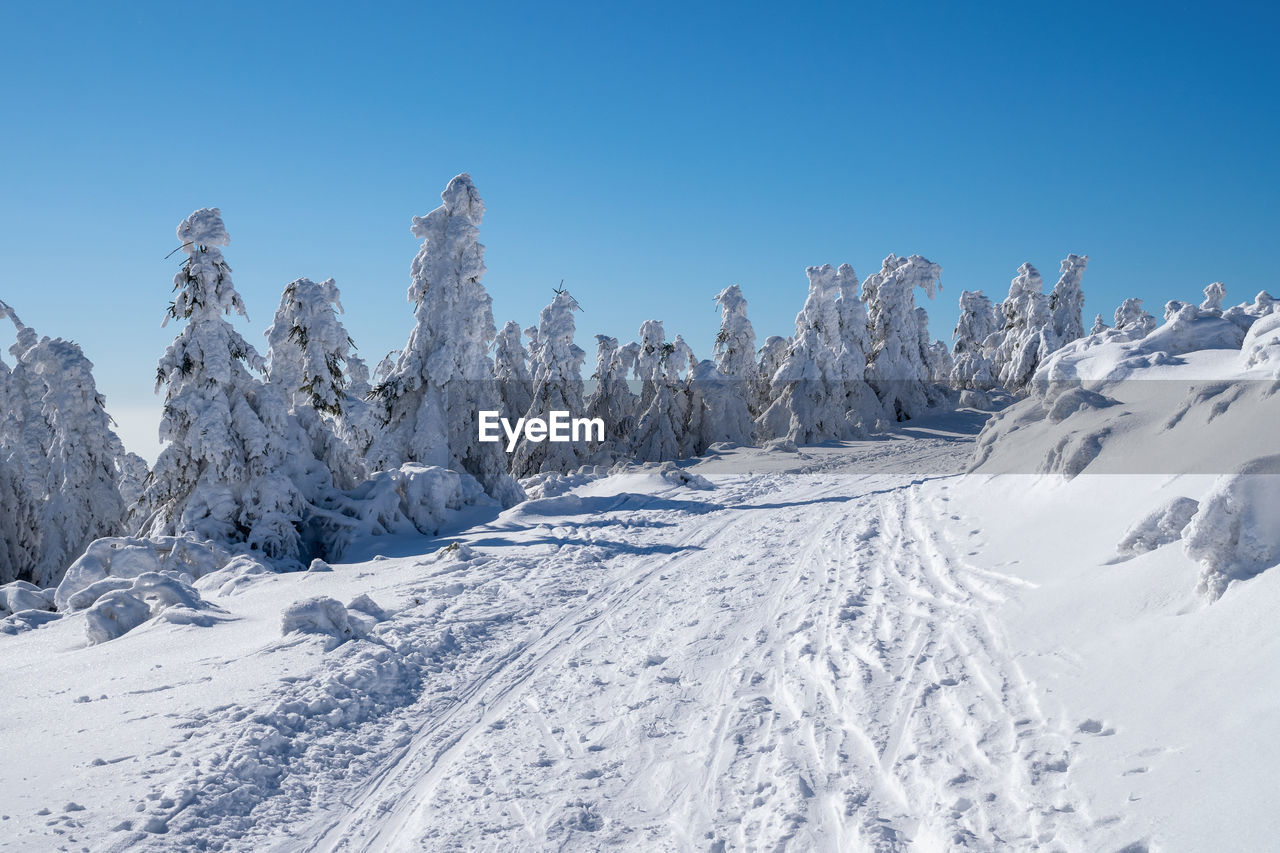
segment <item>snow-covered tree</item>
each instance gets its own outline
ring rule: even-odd
[[[680,458],[682,444],[685,440],[686,393],[678,374],[681,359],[688,359],[684,353],[677,353],[674,344],[666,342],[662,321],[648,320],[641,325],[635,373],[642,384],[637,423],[631,439],[632,453],[640,461],[665,461]]]
[[[754,432],[754,422],[742,393],[745,383],[744,379],[727,377],[715,363],[704,359],[696,364],[687,384],[689,396],[689,419],[686,429],[686,445],[693,455],[701,454],[714,443],[731,442],[737,444],[751,444]],[[748,364],[754,373],[755,366],[753,358]]]
[[[1000,327],[1000,318],[996,307],[982,291],[963,291],[960,298],[960,314],[953,336],[953,368],[950,379],[952,386],[959,389],[986,390],[993,386],[992,364],[984,345]]]
[[[336,416],[341,414],[345,403],[347,378],[344,371],[353,343],[338,317],[343,312],[339,291],[333,278],[320,283],[301,277],[285,287],[272,324],[265,333],[268,340],[268,371],[271,381],[279,386],[290,409],[304,404],[321,413]]]
[[[286,286],[272,324],[265,333],[269,343],[267,362],[269,379],[278,388],[290,414],[296,419],[315,458],[324,462],[335,485],[349,489],[368,475],[360,450],[340,438],[337,424],[351,406],[347,390],[348,378],[346,369],[352,354],[353,343],[338,317],[342,310],[339,291],[333,278],[320,283],[302,277]]]
[[[862,422],[863,432],[885,418],[885,412],[874,390],[867,382],[868,355],[872,349],[867,308],[859,294],[859,281],[853,267],[843,263],[836,271],[836,283],[840,296],[837,305],[840,332],[836,363],[839,375],[843,377],[847,399],[845,405],[853,420]]]
[[[1065,345],[1084,336],[1083,315],[1084,296],[1081,284],[1088,260],[1088,255],[1069,254],[1061,263],[1061,275],[1049,296],[1050,321],[1046,335],[1046,356]]]
[[[368,365],[355,353],[350,353],[345,364],[346,393],[342,411],[333,421],[333,429],[338,438],[350,449],[353,454],[363,460],[377,434],[381,429],[380,407],[372,404],[369,399],[372,390]],[[368,463],[362,463],[362,467],[367,471]]]
[[[630,389],[627,378],[635,369],[639,347],[634,342],[620,348],[617,338],[596,334],[597,348],[596,368],[591,377],[597,383],[586,400],[586,417],[599,418],[604,422],[605,442],[595,450],[618,452],[629,445],[628,441],[634,429],[637,399]]]
[[[1103,319],[1103,315],[1099,312],[1096,316],[1092,327],[1089,332],[1090,335],[1099,335],[1112,327],[1107,325]]]
[[[1222,303],[1226,293],[1225,285],[1221,281],[1212,283],[1204,289],[1205,298],[1200,307],[1201,314],[1218,315],[1222,315]]]
[[[513,419],[524,416],[528,411],[533,399],[533,380],[528,363],[528,357],[521,340],[522,330],[516,322],[508,321],[498,333],[495,343],[494,356],[494,375],[506,416]]]
[[[411,231],[424,241],[412,265],[408,299],[415,307],[416,325],[391,374],[375,387],[375,394],[384,402],[386,427],[375,440],[369,455],[375,469],[394,468],[411,461],[464,471],[474,476],[490,495],[509,507],[523,498],[522,491],[507,471],[507,458],[500,442],[479,442],[478,411],[499,409],[488,351],[496,336],[490,299],[481,282],[485,267],[478,235],[485,207],[468,174],[453,177],[442,194],[443,204],[423,217],[413,217]]]
[[[849,358],[842,335],[841,317],[836,297],[841,292],[837,271],[829,265],[806,268],[810,289],[804,307],[796,317],[796,332],[787,356],[773,376],[773,402],[756,421],[760,439],[786,438],[799,444],[809,444],[849,438],[860,432],[867,413],[849,408],[850,390],[859,356],[854,354],[855,364],[842,363],[842,357]],[[872,419],[880,413],[878,407],[872,412]]]
[[[1004,320],[992,355],[992,369],[998,384],[1014,392],[1022,390],[1030,380],[1041,359],[1041,347],[1044,330],[1050,319],[1048,296],[1044,295],[1042,279],[1037,269],[1029,263],[1023,263],[1011,283],[1008,297],[999,307]]]
[[[767,338],[758,355],[758,399],[752,407],[753,411],[762,412],[768,408],[773,401],[773,380],[778,370],[787,358],[791,345],[790,338],[774,335]]]
[[[534,359],[534,392],[527,416],[549,420],[551,411],[569,412],[571,417],[578,417],[584,408],[584,393],[581,370],[586,353],[574,343],[575,323],[573,315],[580,307],[567,290],[559,290],[551,303],[542,310],[538,326],[540,345]],[[590,455],[588,445],[580,442],[531,441],[523,437],[515,450],[511,467],[516,477],[525,477],[545,471],[564,473],[574,470],[586,462]]]
[[[930,380],[930,369],[923,354],[929,343],[921,338],[913,292],[919,286],[930,299],[937,293],[941,266],[918,255],[902,258],[892,254],[884,260],[880,271],[868,277],[863,284],[863,300],[868,307],[871,344],[867,377],[889,415],[899,421],[922,415],[941,396]]]
[[[755,359],[755,332],[747,316],[747,302],[738,285],[734,284],[723,290],[714,297],[721,310],[721,325],[713,348],[714,364],[718,377],[703,369],[694,369],[695,379],[700,382],[715,381],[717,394],[729,394],[741,402],[752,418],[760,413],[751,410],[760,400],[759,372]],[[723,438],[715,440],[745,442],[751,437],[749,430],[735,438]],[[737,403],[725,402],[726,410],[737,409]]]
[[[92,365],[76,343],[39,336],[23,324],[8,305],[0,301],[0,316],[8,316],[19,332],[11,352],[17,361],[14,370],[3,370],[5,416],[0,432],[0,462],[5,470],[0,488],[5,497],[5,513],[11,515],[2,532],[7,569],[0,564],[0,574],[10,574],[43,586],[56,584],[69,564],[95,539],[120,533],[127,507],[119,489],[122,478],[137,475],[136,466],[142,460],[124,452],[93,378]]]
[[[1154,331],[1157,326],[1157,322],[1154,316],[1142,308],[1142,298],[1127,298],[1116,310],[1114,316],[1114,328],[1125,332],[1127,338],[1131,340],[1139,340]]]
[[[230,242],[218,208],[196,210],[178,226],[178,236],[187,257],[174,280],[176,296],[167,316],[185,324],[158,364],[156,389],[166,388],[160,433],[166,444],[157,461],[152,480],[141,499],[147,511],[141,534],[151,536],[189,534],[227,544],[241,544],[272,559],[296,560],[305,556],[300,532],[306,500],[290,475],[305,450],[295,443],[284,401],[277,390],[257,378],[266,368],[262,358],[223,316],[247,315],[220,248]]]
[[[735,284],[726,288],[714,297],[721,311],[721,323],[713,350],[715,365],[724,377],[741,381],[750,386],[758,374],[755,359],[755,333],[747,314],[747,302],[739,286]]]

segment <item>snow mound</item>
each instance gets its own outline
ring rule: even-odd
[[[496,500],[486,495],[480,482],[469,474],[436,466],[407,462],[397,469],[378,472],[346,494],[328,515],[319,516],[312,522],[326,529],[320,537],[330,558],[338,560],[350,546],[371,536],[420,533],[426,535],[437,535],[446,528],[457,523],[465,512],[480,507],[501,508]]]
[[[203,600],[196,589],[180,579],[149,571],[129,581],[121,578],[109,578],[90,587],[109,584],[116,588],[102,589],[85,611],[86,633],[90,646],[118,638],[154,618],[174,624],[206,627],[229,618],[225,611]]]
[[[94,645],[118,638],[141,625],[151,617],[150,607],[143,601],[126,590],[114,590],[101,596],[86,613],[86,635],[90,645]]]
[[[70,567],[54,593],[54,605],[62,612],[84,609],[94,603],[101,594],[113,589],[123,589],[132,586],[131,580],[147,573],[164,573],[176,577],[184,575],[194,579],[221,569],[233,558],[231,552],[209,541],[200,541],[186,537],[157,537],[149,539],[115,537],[95,540]],[[126,583],[98,584],[109,579],[131,581]]]
[[[317,634],[326,638],[325,650],[331,650],[351,639],[365,635],[358,625],[353,625],[346,607],[335,599],[323,595],[297,601],[284,610],[282,616],[282,636],[294,633]]]
[[[222,220],[220,208],[203,208],[195,211],[180,223],[177,230],[178,239],[184,244],[211,246],[225,246],[230,244],[229,235]]]
[[[37,628],[60,618],[60,614],[46,610],[27,609],[19,611],[0,619],[0,634],[13,635]]]
[[[700,490],[711,490],[715,488],[709,480],[697,474],[680,468],[674,463],[669,461],[661,464],[658,472],[662,479],[677,486]]]
[[[15,614],[28,610],[48,611],[54,608],[51,600],[52,590],[43,590],[31,583],[24,581],[14,581],[0,586],[0,616]]]
[[[1244,369],[1263,367],[1269,368],[1270,378],[1280,379],[1280,312],[1276,312],[1259,319],[1249,330],[1242,343],[1241,366]]]
[[[1241,468],[1238,473],[1219,478],[1212,490],[1201,502],[1183,535],[1186,554],[1202,564],[1200,589],[1214,599],[1220,598],[1232,581],[1248,579],[1280,563],[1280,454],[1257,459]]]
[[[1150,552],[1179,540],[1184,530],[1199,508],[1199,501],[1186,497],[1176,497],[1130,527],[1117,547],[1118,562]]]
[[[520,484],[530,500],[555,497],[565,494],[573,489],[609,475],[609,470],[606,466],[594,465],[585,465],[575,471],[563,474],[555,471],[542,472],[520,480]]]

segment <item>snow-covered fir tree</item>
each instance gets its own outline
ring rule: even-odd
[[[686,428],[686,445],[694,456],[700,454],[713,444],[724,442],[739,444],[752,444],[755,428],[753,419],[742,394],[746,380],[726,376],[712,360],[702,360],[695,365],[687,383],[689,399],[689,418]],[[754,372],[755,366],[753,358],[749,366]]]
[[[1221,281],[1212,283],[1203,290],[1205,298],[1200,307],[1200,312],[1204,315],[1210,315],[1221,316],[1223,310],[1222,305],[1226,292],[1225,285]]]
[[[339,437],[337,424],[349,407],[347,367],[354,345],[338,315],[342,313],[340,293],[333,278],[320,283],[302,277],[286,285],[272,323],[265,333],[268,340],[268,377],[281,393],[289,411],[305,434],[313,456],[325,463],[335,484],[342,488],[351,488],[368,474],[362,455]]]
[[[861,355],[847,352],[842,335],[841,315],[836,298],[841,292],[836,270],[829,265],[807,268],[809,291],[804,307],[796,317],[796,332],[787,356],[773,376],[773,403],[756,419],[758,435],[763,440],[785,438],[802,445],[849,438],[860,433],[869,414],[872,424],[880,412],[878,406],[870,412],[854,410],[849,405],[850,391]],[[852,355],[854,364],[841,363]]]
[[[634,342],[620,348],[617,338],[604,335],[596,335],[597,347],[596,367],[591,377],[596,383],[586,401],[586,417],[599,418],[604,422],[605,442],[594,449],[607,455],[620,453],[629,446],[629,440],[634,428],[638,399],[629,387],[628,378],[635,369],[639,347]]]
[[[307,405],[319,412],[336,416],[341,414],[345,401],[346,376],[344,370],[353,344],[338,316],[342,311],[339,291],[333,278],[320,283],[301,277],[285,287],[272,324],[265,333],[268,340],[268,371],[271,380],[281,388],[289,406]]]
[[[345,367],[346,384],[344,401],[341,413],[334,418],[333,427],[335,433],[358,458],[364,460],[373,441],[382,426],[379,407],[370,402],[372,388],[368,366],[360,356],[353,352],[348,355]],[[362,467],[367,471],[367,462],[362,462]]]
[[[578,417],[585,407],[581,369],[586,353],[574,343],[575,329],[574,312],[580,310],[578,303],[567,290],[559,290],[551,303],[542,310],[538,326],[540,346],[534,359],[534,383],[533,400],[527,411],[529,416],[549,420],[552,411],[568,412],[571,417]],[[580,442],[531,441],[526,437],[520,440],[513,455],[512,470],[516,477],[525,477],[542,472],[568,473],[585,463],[589,457],[588,445]]]
[[[1047,344],[1045,356],[1068,344],[1084,336],[1083,315],[1084,294],[1082,288],[1082,280],[1088,261],[1088,255],[1069,254],[1060,264],[1061,274],[1049,296],[1050,322],[1046,336]]]
[[[1116,310],[1114,316],[1114,329],[1125,332],[1125,337],[1131,340],[1139,340],[1154,331],[1157,326],[1156,318],[1143,308],[1141,298],[1129,298],[1124,300]]]
[[[1095,316],[1094,322],[1089,332],[1090,335],[1099,335],[1111,328],[1108,324],[1106,324],[1101,313],[1100,313]]]
[[[524,416],[528,411],[533,399],[533,379],[528,362],[528,355],[522,343],[522,333],[518,323],[509,320],[498,333],[494,348],[494,374],[505,415],[512,419]]]
[[[5,418],[0,429],[0,456],[4,469],[5,512],[13,514],[2,533],[8,566],[0,571],[45,587],[57,583],[66,569],[93,539],[120,534],[128,506],[119,491],[122,480],[138,476],[139,457],[125,454],[92,375],[92,365],[76,343],[39,336],[21,322],[12,308],[0,301],[0,315],[8,316],[19,333],[11,352],[16,361],[14,370],[3,370]]]
[[[860,295],[860,284],[854,269],[848,264],[843,264],[836,270],[836,283],[840,296],[836,306],[839,318],[840,340],[837,349],[837,370],[844,380],[846,394],[846,408],[855,422],[861,422],[858,433],[864,433],[886,417],[884,408],[874,390],[867,381],[867,371],[871,342],[867,307]]]
[[[929,342],[922,340],[913,291],[919,286],[930,299],[937,293],[941,266],[918,255],[902,258],[892,254],[884,260],[880,271],[868,277],[863,284],[863,301],[868,306],[871,343],[867,376],[888,415],[897,420],[906,420],[923,414],[929,407],[944,398],[930,379],[930,368],[924,357]]]
[[[680,458],[682,444],[686,441],[685,433],[687,408],[686,392],[678,374],[681,359],[687,360],[687,355],[677,352],[674,344],[666,342],[662,321],[648,320],[640,328],[635,374],[642,384],[636,426],[631,438],[631,452],[638,461],[656,462]]]
[[[1011,282],[1008,297],[998,306],[1004,319],[992,355],[992,369],[998,384],[1013,392],[1021,391],[1030,380],[1041,359],[1041,347],[1044,330],[1050,319],[1048,297],[1044,294],[1042,278],[1037,269],[1029,263],[1023,263]]]
[[[950,379],[952,386],[959,389],[988,390],[994,385],[991,360],[984,345],[1000,326],[999,314],[996,307],[982,291],[966,291],[962,292],[960,299],[960,314],[953,336],[953,367]]]
[[[395,468],[410,461],[463,471],[473,475],[490,495],[508,507],[523,498],[523,492],[507,471],[507,457],[500,442],[479,442],[478,411],[499,409],[488,351],[496,336],[490,299],[481,282],[485,268],[478,232],[486,209],[468,174],[453,177],[442,194],[442,205],[425,216],[412,218],[412,233],[424,241],[412,265],[408,299],[415,307],[416,324],[391,373],[373,391],[384,402],[386,426],[371,446],[369,457],[375,469]]]
[[[721,310],[721,324],[713,347],[714,364],[720,376],[726,381],[721,384],[720,392],[732,394],[750,410],[760,399],[759,373],[755,358],[755,332],[747,316],[747,300],[743,297],[740,287],[735,284],[726,288],[714,297]],[[740,438],[720,440],[744,441]],[[759,412],[750,411],[753,418]]]
[[[289,474],[306,450],[296,445],[284,401],[277,390],[256,378],[265,370],[265,361],[223,316],[233,314],[248,316],[220,249],[230,242],[218,208],[195,210],[177,229],[186,259],[174,280],[176,296],[167,316],[185,324],[159,362],[156,387],[166,389],[160,439],[165,442],[142,500],[147,510],[141,533],[150,536],[190,534],[226,544],[241,545],[275,560],[297,560],[305,556],[301,533],[306,499]]]
[[[767,337],[759,351],[757,364],[758,376],[758,397],[751,410],[762,413],[773,403],[773,380],[778,370],[786,360],[791,344],[790,338],[775,335]]]

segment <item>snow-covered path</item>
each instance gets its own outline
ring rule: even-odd
[[[975,423],[957,417],[888,438],[790,453],[740,449],[688,466],[693,481],[674,470],[641,467],[521,505],[457,536],[457,547],[419,539],[370,539],[368,557],[330,572],[247,576],[230,584],[197,582],[228,616],[208,629],[152,622],[106,644],[84,648],[82,623],[71,617],[6,640],[0,679],[48,713],[2,718],[5,830],[0,849],[424,850],[950,850],[1147,850],[1160,835],[1209,843],[1236,828],[1223,809],[1186,810],[1186,779],[1197,780],[1202,796],[1234,801],[1224,779],[1267,777],[1274,750],[1250,739],[1268,700],[1248,686],[1280,649],[1249,644],[1254,662],[1228,667],[1231,656],[1196,652],[1235,624],[1268,623],[1280,585],[1268,582],[1206,610],[1191,598],[1196,566],[1171,549],[1116,567],[1105,565],[1127,523],[1178,484],[1130,477],[1121,511],[1113,478],[1067,484],[1033,477],[957,475],[970,456]],[[366,638],[328,648],[322,636],[279,633],[283,608],[317,594],[355,602],[366,594],[387,611]],[[1265,830],[1266,795],[1256,794],[1244,829]]]
[[[589,848],[612,845],[689,849],[899,849],[957,846],[1073,847],[1073,807],[1065,783],[1064,734],[1048,728],[988,609],[1020,581],[963,562],[963,519],[951,510],[946,481],[894,470],[952,470],[962,464],[968,443],[925,439],[911,442],[911,460],[892,453],[832,455],[805,474],[723,475],[714,491],[628,492],[625,476],[530,505],[466,539],[498,559],[459,572],[451,584],[508,584],[530,611],[493,637],[481,665],[444,706],[421,704],[402,715],[415,734],[367,785],[306,833],[308,849]]]

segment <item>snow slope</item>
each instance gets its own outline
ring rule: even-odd
[[[1264,849],[1280,827],[1268,795],[1280,752],[1276,717],[1280,645],[1270,627],[1280,594],[1280,572],[1233,584],[1215,604],[1194,592],[1197,565],[1177,546],[1114,562],[1130,523],[1176,496],[1201,497],[1212,477],[964,475],[983,416],[963,411],[877,440],[777,451],[726,448],[691,467],[638,467],[518,506],[447,539],[382,538],[331,571],[253,575],[226,589],[200,588],[227,616],[204,628],[152,621],[118,639],[86,648],[83,616],[0,639],[0,673],[9,712],[0,716],[2,849],[450,850],[566,849],[1141,850]]]

